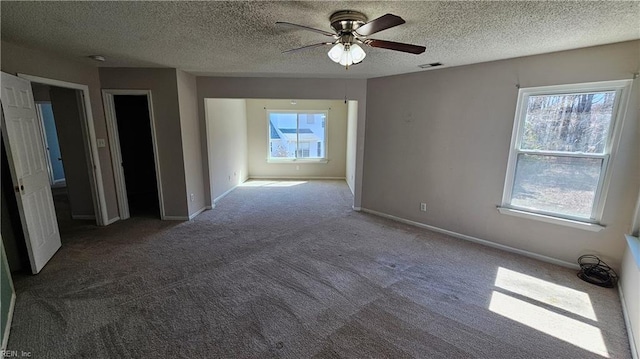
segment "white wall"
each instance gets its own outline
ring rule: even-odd
[[[347,106],[343,100],[297,100],[295,105],[291,104],[291,100],[247,99],[248,142],[249,158],[249,178],[345,178],[346,154],[347,118]],[[327,125],[327,146],[328,163],[317,163],[300,161],[285,163],[267,163],[269,131],[266,110],[328,110]]]
[[[358,106],[357,101],[348,101],[347,118],[347,137],[346,160],[346,166],[345,173],[346,181],[350,188],[352,193],[355,193],[355,174],[356,168],[357,134],[357,126]]]
[[[242,99],[204,99],[206,122],[208,173],[211,198],[211,202],[247,179],[248,175],[247,136],[247,124],[246,101]]]
[[[339,78],[331,79],[316,79],[310,78],[306,79],[292,78],[242,78],[220,77],[197,77],[199,108],[202,129],[205,125],[204,108],[204,98],[213,98],[260,99],[268,98],[273,99],[301,100],[308,99],[330,99],[343,100],[358,100],[358,116],[356,162],[354,206],[359,207],[361,199],[361,189],[364,149],[364,140],[366,108],[366,80],[355,80]],[[203,153],[206,157],[207,150],[203,145]],[[206,177],[205,184],[210,180]],[[209,162],[205,160],[205,165]],[[205,174],[209,173],[208,169]]]
[[[501,203],[519,83],[523,87],[624,79],[630,79],[639,69],[640,40],[603,46],[382,78],[369,79],[367,89],[367,116],[362,203],[365,208],[573,263],[581,254],[593,253],[616,267],[620,264],[625,246],[624,234],[629,228],[639,185],[638,166],[640,149],[637,134],[638,85],[633,93],[617,155],[611,165],[613,174],[602,221],[606,228],[599,233],[499,214],[495,207]],[[419,202],[427,202],[427,213],[419,211]]]
[[[637,237],[629,239],[636,242],[631,244],[625,251],[622,262],[620,277],[620,289],[623,294],[622,298],[623,302],[629,322],[629,328],[628,329],[631,333],[630,342],[637,354],[640,354],[640,257],[636,258],[632,252],[630,247],[631,245],[640,246],[640,240]],[[640,255],[639,251],[636,255]]]
[[[196,80],[194,76],[178,69],[176,72],[181,133],[182,143],[188,212],[190,217],[204,209],[206,204],[204,184],[203,161],[201,149],[201,144],[200,127],[198,114]]]
[[[637,201],[631,229],[631,236],[627,236],[627,247],[624,253],[620,273],[620,279],[619,288],[622,294],[621,299],[628,319],[627,328],[630,333],[630,342],[633,351],[635,349],[636,358],[640,357],[640,241],[639,237],[640,227],[640,194]],[[636,138],[640,138],[640,128],[639,126]]]

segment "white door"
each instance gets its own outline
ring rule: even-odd
[[[37,274],[61,246],[60,236],[54,207],[43,145],[40,136],[38,120],[30,82],[2,72],[1,77],[1,100],[3,113],[2,130],[24,234],[33,273]]]

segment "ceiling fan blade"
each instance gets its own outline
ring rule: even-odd
[[[326,36],[337,38],[337,35],[334,33],[301,25],[287,22],[276,22],[276,25],[286,27],[290,27],[304,30],[311,31],[322,34]]]
[[[363,41],[367,45],[374,47],[404,52],[416,54],[420,54],[426,51],[426,47],[422,46],[396,42],[381,40],[371,39],[367,39]]]
[[[297,48],[284,51],[281,53],[288,53],[300,51],[312,48],[328,45],[332,45],[334,43],[328,42],[322,42],[324,43],[319,43],[305,46]]]
[[[361,26],[356,29],[356,33],[363,36],[368,36],[383,30],[400,25],[405,23],[405,20],[398,16],[391,14],[386,14],[369,22]]]

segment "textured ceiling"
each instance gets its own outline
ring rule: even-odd
[[[96,2],[1,2],[1,35],[4,40],[30,47],[40,48],[71,56],[104,55],[108,60],[99,66],[125,67],[174,67],[202,75],[297,77],[346,77],[366,78],[419,71],[418,65],[440,61],[447,67],[604,44],[640,38],[640,2],[587,1],[525,2],[441,1],[333,2],[245,1],[225,2]],[[281,54],[283,50],[325,41],[325,37],[316,33],[274,26],[276,21],[292,22],[330,31],[328,18],[333,12],[345,9],[362,11],[370,20],[390,12],[406,19],[406,24],[375,34],[371,38],[412,43],[428,47],[421,56],[365,47],[367,58],[347,71],[327,58],[328,46],[290,54]]]

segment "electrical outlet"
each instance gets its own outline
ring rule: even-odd
[[[195,200],[195,196],[192,192],[190,195],[190,200],[193,201]]]
[[[300,168],[300,166],[298,165],[296,165],[296,170],[299,170]]]
[[[420,203],[420,211],[426,212],[427,210],[427,204],[425,203]]]

